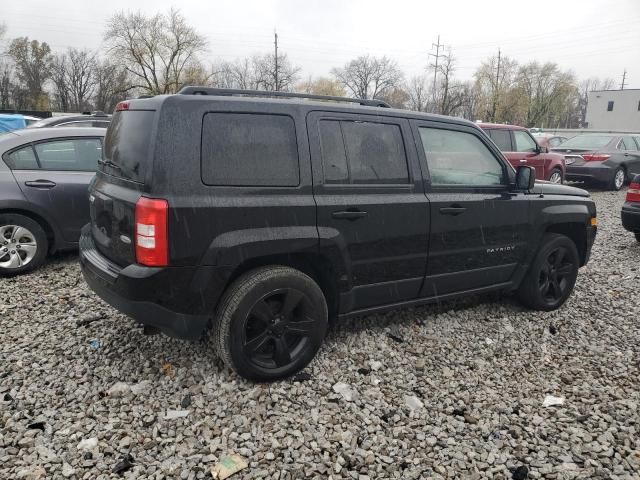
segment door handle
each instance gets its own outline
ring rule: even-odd
[[[527,161],[527,159],[520,159],[519,161],[522,163],[526,163]]]
[[[468,209],[464,207],[442,207],[444,208],[440,208],[440,213],[446,215],[450,215],[455,216],[459,215],[463,213]]]
[[[345,210],[343,211],[338,211],[332,212],[332,218],[337,219],[356,220],[367,216],[367,212],[359,210]]]
[[[31,187],[43,189],[48,189],[52,188],[56,186],[56,183],[48,180],[38,179],[39,180],[31,181],[25,181],[25,185]]]

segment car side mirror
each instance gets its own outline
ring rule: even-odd
[[[533,189],[535,184],[535,168],[530,166],[519,166],[516,172],[516,180],[515,185],[517,190],[524,190],[529,191]]]
[[[536,150],[538,154],[544,153],[548,153],[548,149],[547,147],[538,145]]]

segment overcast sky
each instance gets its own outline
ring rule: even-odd
[[[76,47],[100,48],[105,22],[116,11],[133,9],[151,13],[177,5],[192,26],[209,39],[209,51],[204,60],[231,59],[273,50],[273,31],[277,29],[280,47],[306,74],[327,75],[332,67],[342,65],[350,59],[362,54],[387,55],[395,59],[407,75],[423,73],[435,51],[432,47],[439,34],[441,43],[450,48],[457,59],[457,76],[469,80],[482,60],[498,52],[521,61],[555,61],[563,68],[572,70],[580,79],[592,76],[613,78],[620,85],[623,71],[627,70],[626,88],[640,88],[640,0],[536,0],[532,1],[472,0],[350,0],[238,0],[228,1],[124,0],[94,1],[70,0],[1,0],[0,19],[8,28],[7,37],[26,36],[48,42],[54,50]]]

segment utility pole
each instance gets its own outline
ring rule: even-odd
[[[623,90],[624,90],[625,83],[626,77],[626,72],[627,74],[626,68],[623,73],[623,75],[620,89]]]
[[[500,48],[498,52],[497,65],[496,78],[494,95],[492,109],[492,117],[491,121],[495,123],[495,118],[497,107],[498,96],[499,88],[499,76],[500,72],[501,54]]]
[[[275,53],[275,91],[279,91],[278,74],[278,37],[277,32],[274,31],[275,41],[274,39]]]
[[[436,47],[436,54],[429,53],[429,56],[435,57],[435,64],[430,64],[430,66],[434,67],[433,93],[433,101],[435,106],[436,94],[436,85],[437,73],[439,57],[441,56],[439,53],[441,47],[444,47],[444,45],[440,43],[440,35],[438,35],[437,42],[436,44],[432,43],[432,48]]]

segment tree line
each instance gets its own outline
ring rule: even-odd
[[[498,123],[508,123],[526,126],[575,128],[584,125],[588,91],[613,88],[613,79],[591,78],[579,81],[574,74],[555,63],[534,61],[523,64],[501,54],[483,60],[470,81],[462,81],[456,76],[457,66],[455,53],[449,48],[435,65],[425,65],[423,75],[407,77],[392,58],[363,55],[331,70],[328,76],[304,76],[301,68],[291,62],[286,53],[260,53],[233,61],[205,62],[208,44],[206,37],[190,26],[178,10],[172,9],[167,12],[148,16],[138,12],[118,12],[109,19],[105,27],[103,47],[100,51],[74,48],[53,52],[48,43],[25,37],[13,38],[0,55],[0,109],[76,112],[95,110],[111,112],[120,100],[137,96],[175,93],[186,85],[202,85],[223,88],[288,91],[383,100],[395,107]],[[6,26],[0,25],[0,41],[5,36]]]

